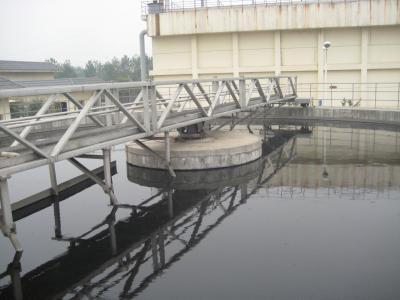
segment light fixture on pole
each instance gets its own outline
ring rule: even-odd
[[[327,65],[328,55],[328,49],[331,45],[330,41],[325,41],[323,45],[324,55],[324,81],[323,85],[324,89],[324,93],[323,97],[325,102],[327,99],[327,95],[328,71]],[[323,101],[322,102],[323,104]]]

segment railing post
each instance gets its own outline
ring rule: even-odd
[[[374,108],[376,108],[377,98],[377,83],[375,83],[375,103]]]
[[[247,104],[246,97],[246,84],[245,79],[240,79],[239,82],[239,101],[241,108],[246,108]]]

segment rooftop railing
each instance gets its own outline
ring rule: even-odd
[[[261,5],[289,5],[294,4],[317,3],[349,2],[357,1],[355,0],[142,0],[142,15],[154,14],[172,11],[177,11],[192,10],[208,8],[217,8],[238,6]]]

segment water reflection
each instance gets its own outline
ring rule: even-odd
[[[391,134],[380,135],[375,133],[329,128],[307,129],[295,130],[288,128],[272,131],[264,127],[251,126],[253,132],[259,131],[269,143],[264,143],[262,158],[249,164],[227,169],[177,172],[177,177],[171,182],[167,172],[144,169],[127,165],[127,176],[130,181],[153,189],[151,196],[139,203],[114,206],[100,223],[80,235],[69,237],[60,233],[56,239],[68,244],[68,251],[50,260],[21,276],[19,257],[15,257],[0,277],[9,277],[11,284],[0,289],[0,299],[6,299],[54,299],[60,298],[67,299],[108,299],[111,292],[112,298],[129,299],[141,294],[151,283],[202,241],[217,227],[250,198],[262,192],[291,198],[312,197],[320,193],[327,199],[333,194],[351,195],[350,199],[368,197],[371,191],[387,191],[394,187],[398,189],[400,169],[399,146]],[[129,210],[130,216],[119,220],[115,215],[121,210]]]
[[[270,137],[268,146],[265,145],[262,158],[251,163],[233,168],[201,171],[189,171],[177,172],[177,177],[171,182],[167,172],[154,170],[142,169],[128,165],[128,178],[133,182],[150,187],[155,187],[159,190],[151,197],[136,205],[123,205],[115,206],[104,220],[82,235],[74,237],[67,237],[60,234],[56,235],[56,240],[69,242],[68,251],[60,256],[19,277],[21,269],[17,257],[2,276],[10,276],[12,284],[1,291],[1,298],[8,299],[14,295],[16,299],[22,299],[23,294],[29,299],[78,298],[89,295],[95,298],[102,297],[104,292],[121,284],[120,299],[130,298],[138,294],[144,289],[164,270],[180,259],[183,255],[205,238],[210,231],[217,226],[251,195],[256,192],[258,186],[266,182],[295,156],[295,132],[285,132]],[[131,211],[130,217],[116,222],[115,214],[118,209],[127,209]],[[104,225],[107,229],[96,233]],[[60,223],[60,219],[56,218],[56,224]]]

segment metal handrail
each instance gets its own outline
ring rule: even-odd
[[[221,8],[241,6],[259,6],[288,5],[292,5],[320,3],[347,2],[354,2],[358,0],[168,0],[142,0],[141,4],[142,14],[143,15],[173,11],[178,11],[193,10],[209,8]]]

